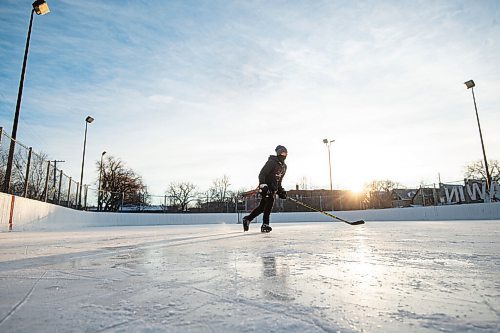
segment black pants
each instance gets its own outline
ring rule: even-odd
[[[250,220],[252,220],[260,214],[263,213],[263,223],[265,224],[269,224],[270,216],[274,204],[275,198],[275,194],[276,193],[272,192],[267,196],[263,197],[262,198],[259,204],[247,217]]]

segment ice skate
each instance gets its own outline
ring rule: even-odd
[[[243,220],[243,228],[244,232],[248,231],[249,229],[249,225],[251,221],[251,220],[246,217],[244,217]]]
[[[268,233],[272,231],[272,228],[268,225],[270,224],[262,224],[261,228],[261,232]]]

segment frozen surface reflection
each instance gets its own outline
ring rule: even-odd
[[[255,227],[245,234],[239,225],[129,227],[123,228],[97,228],[68,232],[0,233],[0,332],[102,332],[249,332],[253,331],[298,332],[500,332],[500,221],[465,221],[459,222],[385,222],[354,226],[332,223],[300,224],[276,224],[272,233],[263,235]]]

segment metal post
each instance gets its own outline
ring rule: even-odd
[[[434,201],[433,205],[436,206],[438,203],[437,193],[436,189],[436,185],[437,184],[433,183],[433,201]]]
[[[80,183],[78,182],[76,182],[76,190],[75,207],[77,209],[81,209],[81,207],[78,203],[79,197]]]
[[[25,180],[25,184],[23,192],[23,197],[27,197],[27,195],[29,183],[30,170],[32,154],[32,147],[29,147],[28,158],[26,169]]]
[[[106,152],[103,152],[101,155],[100,168],[99,172],[99,176],[98,195],[98,210],[99,212],[102,208],[101,187],[101,183],[103,168],[103,157]]]
[[[84,198],[84,210],[88,209],[87,208],[87,201],[88,189],[88,185],[85,185]]]
[[[330,191],[333,192],[332,174],[331,165],[331,156],[330,145],[328,145],[328,151],[329,165],[329,169],[330,185]]]
[[[490,190],[491,182],[491,178],[489,170],[488,163],[486,156],[485,150],[482,133],[479,119],[477,107],[473,87],[471,88],[472,92],[475,109],[478,126],[480,137],[483,155],[485,166],[486,172],[487,192],[491,191]]]
[[[52,187],[54,191],[53,200],[55,203],[56,199],[56,189],[57,180],[56,182],[57,170],[57,162],[66,162],[62,160],[53,160],[54,164],[54,171],[53,176],[54,174],[53,181],[53,185]]]
[[[23,63],[18,93],[15,114],[13,123],[13,127],[11,135],[11,140],[7,164],[3,186],[3,192],[8,193],[10,192],[10,184],[12,169],[13,160],[15,148],[20,110],[24,83],[25,74],[31,35],[34,12],[32,8],[31,13],[29,27],[25,48]]]
[[[425,206],[425,199],[424,190],[422,186],[420,186],[422,201],[422,206]]]
[[[78,201],[78,206],[80,209],[81,205],[81,198],[83,179],[84,166],[85,156],[86,145],[87,131],[88,123],[86,120],[85,125],[85,131],[84,140],[83,153],[82,160],[81,175],[79,188]]]
[[[68,192],[67,201],[67,207],[70,207],[70,195],[71,189],[72,177],[70,177],[69,180]]]
[[[60,198],[62,182],[62,178],[63,174],[62,170],[60,170],[59,183],[58,190],[57,201],[59,205],[60,203]]]
[[[44,196],[44,202],[47,202],[48,196],[48,185],[49,179],[50,167],[51,163],[49,160],[48,163],[46,177],[45,183]]]
[[[332,196],[331,200],[332,204],[332,211],[334,211],[333,194],[333,186],[332,175],[331,158],[331,154],[330,147],[333,141],[334,143],[335,141],[336,140],[332,140],[324,139],[323,142],[327,146],[328,150],[329,168],[330,186],[330,191]]]

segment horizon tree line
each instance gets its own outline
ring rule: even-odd
[[[143,181],[142,177],[124,163],[121,159],[108,155],[101,166],[100,161],[96,162],[97,173],[101,175],[101,193],[98,197],[98,208],[105,211],[118,211],[122,206],[129,205],[146,206],[150,205],[151,195],[147,192],[147,188]],[[168,200],[168,208],[180,212],[185,212],[192,208],[212,212],[223,212],[234,211],[244,189],[234,190],[230,189],[231,184],[229,176],[223,175],[222,177],[214,179],[211,186],[205,191],[199,191],[196,185],[189,181],[171,182],[163,194]],[[388,180],[375,180],[366,184],[359,202],[366,208],[386,207],[391,199],[391,194],[394,189],[405,189],[406,187],[397,181]],[[468,179],[485,180],[486,176],[482,159],[467,164],[464,169],[464,177]],[[500,181],[500,163],[497,159],[489,161],[490,173],[493,181]],[[299,182],[307,189],[306,178],[302,177]]]

